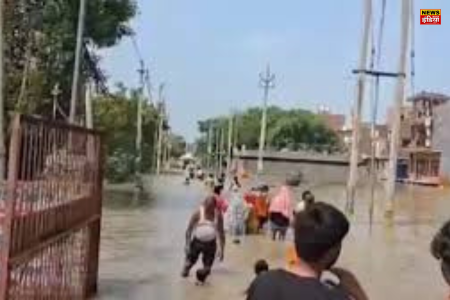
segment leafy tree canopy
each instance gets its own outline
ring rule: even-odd
[[[52,91],[57,83],[61,91],[59,98],[63,109],[68,112],[74,61],[79,6],[80,0],[5,0],[5,32],[6,78],[6,106],[7,110],[34,114],[47,115],[52,111]],[[84,38],[85,44],[95,49],[115,46],[124,37],[131,35],[132,31],[129,26],[129,22],[136,14],[136,4],[134,0],[87,0]],[[86,52],[82,64],[82,80],[90,76],[86,59]],[[95,54],[92,59],[99,61]],[[79,101],[81,108],[83,101]]]
[[[321,118],[311,112],[300,109],[283,109],[279,107],[273,106],[268,108],[267,135],[267,147],[278,150],[285,148],[293,150],[305,149],[319,151],[333,151],[338,149],[338,138],[335,132],[328,128]],[[249,149],[257,149],[259,142],[262,110],[259,108],[250,108],[235,115],[234,120],[235,127],[234,138],[238,145],[244,145]],[[212,148],[215,149],[219,147],[218,142],[218,133],[228,131],[228,121],[227,117],[217,117],[204,120],[198,122],[199,132],[203,135],[198,142],[198,148],[200,152],[206,152],[209,128],[212,128],[211,133]]]

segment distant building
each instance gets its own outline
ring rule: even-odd
[[[450,103],[448,102],[435,109],[434,113],[433,128],[434,126],[433,135],[432,146],[435,150],[440,152],[441,154],[440,172],[441,176],[445,181],[446,183],[450,182],[450,121]]]
[[[407,174],[408,172],[407,181],[415,183],[436,185],[440,183],[444,173],[450,174],[449,162],[450,156],[448,143],[445,145],[446,137],[443,131],[442,124],[446,124],[448,129],[450,124],[448,119],[450,112],[447,107],[450,105],[450,97],[442,94],[422,92],[413,96],[408,99],[408,104],[403,107],[401,113],[401,153],[405,153],[408,161]],[[393,118],[393,113],[388,112],[388,120],[389,131],[391,131]]]
[[[444,104],[450,102],[450,97],[442,94],[422,92],[408,99],[412,104],[414,116],[413,115],[412,134],[412,147],[431,147],[433,134],[434,111]]]
[[[317,115],[320,117],[327,126],[329,128],[335,132],[342,130],[345,125],[346,121],[346,116],[342,114],[334,114],[329,111],[329,110],[322,109],[320,110],[319,110]]]
[[[389,131],[387,125],[376,124],[375,129],[373,140],[375,149],[375,156],[379,158],[387,156],[388,146],[388,135]],[[362,123],[360,130],[360,155],[363,157],[367,157],[371,156],[372,142],[372,127],[370,123]],[[351,149],[353,134],[353,129],[350,127],[345,127],[338,132],[342,142],[347,150]]]
[[[401,125],[400,134],[401,146],[402,148],[407,147],[411,144],[412,138],[412,126],[414,118],[414,111],[412,105],[406,105],[401,108]],[[393,108],[389,108],[387,114],[386,123],[390,132],[393,125],[394,116],[394,112]]]

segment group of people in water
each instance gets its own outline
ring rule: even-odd
[[[341,255],[342,244],[350,229],[350,224],[345,214],[331,204],[317,201],[311,191],[304,191],[299,202],[295,202],[291,186],[287,183],[283,184],[269,200],[269,186],[260,184],[244,194],[236,176],[228,185],[228,196],[226,201],[223,196],[226,182],[219,180],[212,186],[212,192],[192,214],[186,233],[186,257],[182,272],[182,277],[187,277],[201,256],[203,266],[194,273],[198,284],[203,284],[211,273],[214,261],[224,259],[227,228],[234,244],[240,244],[242,236],[248,233],[262,233],[267,227],[273,240],[285,240],[288,229],[292,229],[294,240],[286,255],[286,268],[270,270],[268,261],[260,259],[255,262],[254,269],[256,277],[250,285],[245,296],[247,300],[289,300],[300,299],[323,300],[368,300],[369,297],[352,271],[334,266]],[[431,253],[440,263],[443,276],[450,287],[450,220],[436,235],[431,244]],[[323,280],[327,273],[336,279],[330,280]]]

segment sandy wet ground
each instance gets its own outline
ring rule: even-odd
[[[190,299],[201,300],[212,299],[216,300],[243,299],[243,294],[252,278],[252,266],[255,260],[265,257],[273,267],[283,266],[283,258],[286,245],[274,242],[263,236],[250,236],[240,245],[228,244],[225,263],[217,264],[208,286],[200,288],[195,286],[192,279],[184,280],[179,277],[182,261],[184,232],[188,217],[202,198],[203,191],[198,185],[184,186],[180,177],[165,177],[152,184],[153,195],[134,200],[131,194],[115,192],[107,195],[103,229],[100,278],[100,299],[117,300],[127,299],[131,300],[158,299],[179,300]],[[429,242],[436,229],[445,219],[450,218],[450,193],[446,190],[418,188],[402,188],[399,193],[395,225],[386,225],[382,217],[382,194],[377,196],[377,213],[375,223],[370,233],[368,218],[368,194],[364,190],[359,194],[351,232],[346,242],[340,264],[355,271],[373,299],[444,299],[447,290],[441,278],[437,264],[429,255]],[[313,187],[318,199],[331,202],[343,208],[345,196],[343,187]]]

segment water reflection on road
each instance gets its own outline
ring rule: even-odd
[[[242,245],[228,245],[225,262],[217,265],[209,285],[198,289],[191,280],[183,280],[179,277],[185,228],[189,215],[202,198],[203,190],[198,186],[184,186],[181,179],[176,177],[165,177],[152,184],[148,183],[154,193],[136,199],[132,193],[120,192],[108,193],[105,200],[100,277],[100,299],[121,299],[134,300],[149,299],[176,300],[193,299],[197,300],[212,299],[216,300],[241,299],[252,276],[252,264],[258,258],[267,258],[273,267],[282,266],[285,246],[271,241],[264,237],[248,237]],[[369,196],[365,189],[357,197],[355,216],[351,217],[353,222],[351,234],[346,242],[341,264],[354,270],[367,288],[372,299],[443,299],[446,290],[436,263],[429,255],[429,241],[439,225],[450,216],[450,193],[445,190],[411,187],[400,188],[395,223],[388,227],[383,221],[383,194],[377,194],[375,223],[370,233],[368,218]],[[345,192],[342,186],[313,187],[317,198],[344,207]]]

